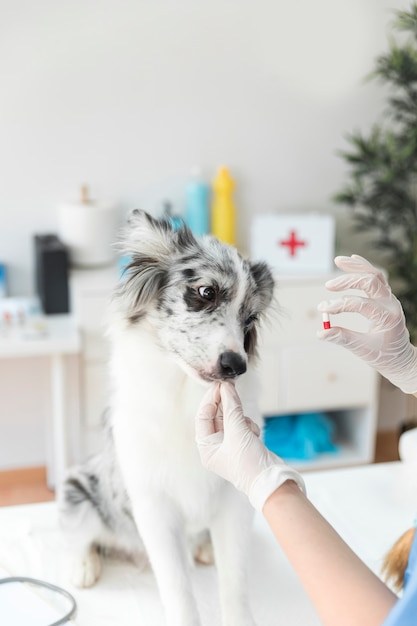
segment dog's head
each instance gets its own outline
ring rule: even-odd
[[[242,258],[234,247],[223,244],[213,237],[207,236],[196,239],[186,226],[175,231],[168,220],[156,220],[143,211],[135,210],[131,215],[121,243],[123,253],[129,255],[131,260],[116,297],[129,324],[139,324],[146,318],[156,333],[160,347],[173,356],[185,371],[202,381],[233,379],[246,371],[248,360],[256,353],[256,331],[258,322],[273,298],[274,281],[270,270],[264,262],[252,263]]]

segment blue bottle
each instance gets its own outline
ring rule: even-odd
[[[180,216],[173,213],[173,209],[171,201],[164,201],[163,205],[164,213],[164,218],[169,221],[170,221],[172,226],[174,230],[180,229],[183,225],[183,221]]]
[[[6,271],[6,267],[5,264],[0,263],[0,298],[2,297],[6,297],[7,293]]]
[[[209,187],[202,179],[198,172],[194,172],[192,180],[188,184],[186,190],[185,223],[190,228],[194,235],[199,236],[207,234],[210,232],[209,197]]]

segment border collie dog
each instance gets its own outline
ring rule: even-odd
[[[74,558],[73,583],[81,588],[91,586],[100,576],[102,554],[114,551],[123,553],[134,559],[145,553],[153,569],[169,626],[200,626],[200,621],[191,583],[190,568],[193,560],[210,563],[214,557],[218,573],[223,626],[254,626],[246,585],[247,548],[250,543],[252,509],[245,496],[224,480],[202,467],[195,441],[195,416],[206,386],[215,380],[235,380],[246,414],[259,421],[253,364],[256,348],[256,331],[259,320],[271,303],[274,286],[273,276],[265,263],[244,260],[235,249],[210,236],[196,239],[186,227],[174,230],[169,221],[154,219],[145,212],[136,210],[130,216],[121,241],[121,249],[131,260],[112,300],[109,327],[112,350],[110,365],[112,383],[104,427],[106,436],[102,452],[69,471],[59,495],[60,520]]]

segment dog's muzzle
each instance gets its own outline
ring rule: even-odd
[[[217,369],[219,378],[224,379],[232,379],[246,372],[247,367],[246,360],[242,356],[235,352],[231,351],[226,351],[220,355],[217,365]]]

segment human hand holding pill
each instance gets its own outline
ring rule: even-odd
[[[345,347],[358,356],[406,393],[417,394],[417,348],[411,345],[402,307],[398,299],[394,296],[383,272],[359,255],[352,255],[351,257],[339,256],[335,258],[335,265],[347,273],[326,282],[325,286],[331,291],[341,291],[356,289],[365,292],[365,296],[355,295],[320,303],[317,309],[326,315],[352,312],[360,314],[370,321],[371,327],[368,332],[358,332],[340,327],[327,327],[317,333],[318,338]]]

